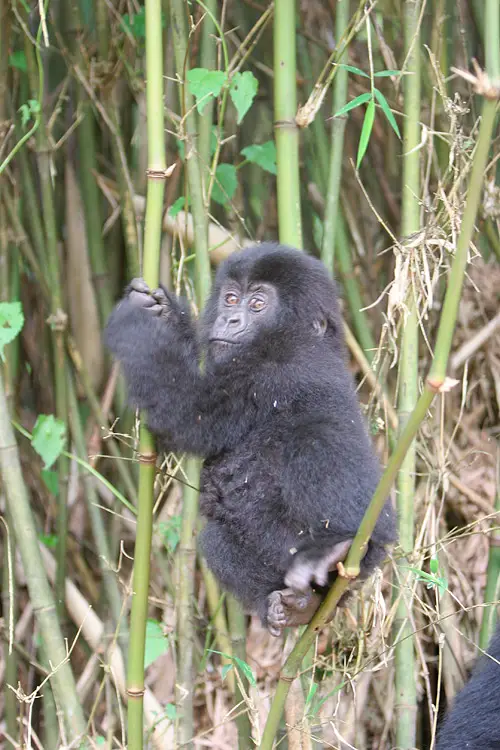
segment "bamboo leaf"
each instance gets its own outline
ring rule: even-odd
[[[236,108],[238,116],[237,119],[237,124],[240,124],[245,115],[251,106],[258,90],[258,81],[251,71],[246,71],[242,73],[237,73],[231,78],[230,91],[230,96]]]
[[[198,112],[202,114],[203,110],[210,99],[219,95],[227,79],[226,73],[222,71],[210,70],[203,68],[192,68],[187,74],[188,87],[190,92],[195,98]]]
[[[375,115],[375,104],[373,99],[371,99],[366,110],[359,142],[357,158],[357,169],[360,165],[368,146]]]
[[[371,100],[372,96],[371,92],[367,92],[360,95],[346,104],[339,110],[335,113],[334,117],[337,117],[341,115],[345,114],[349,111]]]
[[[48,469],[52,466],[63,451],[66,439],[66,429],[64,423],[52,415],[42,415],[38,415],[33,431],[31,443],[33,448],[43,460],[45,465],[44,468]]]
[[[362,70],[354,66],[349,65],[340,63],[337,67],[340,67],[352,73],[363,76],[364,77],[369,78],[369,75]]]
[[[219,164],[216,170],[216,178],[214,182],[212,193],[212,199],[221,205],[226,205],[233,197],[237,187],[237,171],[233,164]]]
[[[255,677],[251,668],[248,663],[241,659],[235,656],[233,657],[233,661],[240,669],[251,685],[255,687],[257,683]]]
[[[375,96],[379,103],[385,115],[394,131],[399,138],[401,138],[399,128],[393,114],[387,101],[384,95],[378,89],[374,89]]]
[[[256,164],[266,171],[274,175],[277,175],[276,156],[276,149],[275,142],[271,140],[261,144],[254,144],[244,148],[240,153],[250,162]]]
[[[24,317],[21,302],[16,301],[12,302],[4,302],[0,303],[0,360],[4,360],[3,352],[6,345],[15,339],[21,330],[24,324]]]
[[[145,669],[151,664],[160,656],[168,651],[169,647],[169,641],[165,634],[161,625],[157,620],[149,619],[146,624],[146,639],[145,644],[144,667]]]
[[[397,70],[383,70],[385,71],[381,71],[374,73],[374,77],[388,77],[405,74],[405,72]]]

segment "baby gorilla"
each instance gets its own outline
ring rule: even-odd
[[[185,451],[205,458],[201,481],[201,510],[208,521],[199,540],[208,565],[226,589],[232,592],[252,612],[258,613],[273,635],[279,635],[285,626],[308,623],[336,574],[337,564],[344,559],[379,479],[379,467],[361,418],[352,380],[345,363],[342,324],[334,285],[321,262],[291,248],[264,243],[234,254],[220,266],[197,334],[186,304],[163,288],[151,292],[142,280],[134,280],[112,314],[106,330],[107,345],[122,363],[132,404],[146,411],[149,427],[166,450]],[[378,521],[361,566],[363,578],[383,559],[385,546],[395,540],[395,514],[388,501]]]

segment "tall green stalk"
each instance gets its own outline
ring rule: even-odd
[[[272,750],[290,685],[297,674],[303,658],[312,644],[319,630],[328,620],[344,592],[348,589],[350,578],[357,576],[364,549],[373,532],[376,522],[406,455],[432,403],[436,393],[446,388],[446,370],[453,338],[469,249],[480,199],[495,119],[497,103],[500,97],[500,58],[497,66],[487,71],[489,78],[495,85],[485,92],[481,123],[470,178],[465,208],[462,220],[461,229],[450,273],[437,336],[433,361],[424,389],[407,421],[355,537],[344,566],[346,575],[338,577],[324,602],[301,637],[283,667],[261,741],[260,750]],[[486,16],[489,24],[488,10],[494,18],[497,9],[492,7],[498,0],[488,0]]]
[[[133,577],[133,592],[130,627],[130,640],[127,687],[129,697],[128,708],[128,750],[143,750],[143,736],[144,659],[149,585],[154,493],[154,483],[156,471],[156,453],[154,439],[141,421],[139,451],[140,458],[139,483],[139,497]],[[154,289],[158,283],[166,163],[164,134],[162,25],[161,0],[146,0],[145,6],[146,26],[146,86],[147,108],[148,164],[147,199],[145,221],[143,272],[146,283]]]
[[[331,125],[331,143],[329,173],[326,200],[321,258],[333,277],[334,271],[334,259],[341,176],[344,150],[344,133],[347,120],[346,116],[335,117],[336,113],[344,106],[347,100],[348,74],[347,69],[339,68],[336,73],[333,86],[333,117]],[[346,32],[349,24],[349,0],[339,0],[336,4],[335,36],[338,44]]]
[[[299,160],[299,131],[295,120],[297,111],[296,80],[296,0],[276,0],[274,14],[274,121],[277,159],[277,192],[279,231],[280,242],[302,248],[302,231],[300,193]]]
[[[52,665],[53,671],[50,678],[50,682],[58,708],[63,718],[70,742],[86,734],[86,723],[76,690],[76,686],[67,653],[67,649],[62,634],[53,595],[48,581],[39,547],[38,533],[31,509],[30,502],[23,478],[17,446],[11,426],[4,387],[3,378],[0,372],[0,474],[10,516],[18,548],[20,552],[27,586],[32,607],[35,614],[44,650]]]
[[[194,624],[193,618],[194,582],[193,568],[196,551],[196,521],[198,513],[198,491],[191,488],[198,488],[201,462],[198,458],[189,458],[186,462],[186,475],[188,485],[185,489],[183,503],[181,536],[178,560],[179,575],[178,617],[177,622],[178,644],[176,694],[179,707],[179,717],[177,742],[187,748],[193,748],[192,738],[194,725],[192,680]],[[201,166],[196,147],[197,120],[191,96],[184,84],[184,77],[187,73],[188,30],[183,0],[170,0],[171,16],[176,68],[182,77],[180,88],[181,110],[185,127],[184,136],[185,140],[186,166],[193,219],[196,252],[195,257],[195,280],[197,301],[201,308],[210,292],[211,278],[208,250],[207,219],[203,198],[203,187]]]
[[[50,322],[53,346],[53,367],[55,386],[56,415],[66,426],[68,417],[65,344],[64,339],[65,335],[66,321],[60,275],[58,245],[59,238],[58,234],[54,192],[52,180],[52,156],[45,117],[43,113],[43,103],[41,100],[39,125],[36,136],[36,154],[43,211],[42,210],[46,252],[46,279],[51,293],[50,308]],[[58,508],[56,525],[57,531],[57,551],[56,600],[60,615],[63,615],[66,571],[68,509],[67,508],[67,492],[69,461],[65,456],[61,455],[58,460],[59,491],[57,501]],[[35,66],[43,64],[40,54],[35,56],[31,40],[26,36],[25,43],[25,53],[32,97],[37,97],[39,88],[40,73]]]
[[[408,74],[404,80],[403,161],[402,188],[402,220],[401,233],[404,238],[418,231],[420,226],[420,151],[418,147],[420,140],[420,44],[418,24],[421,4],[420,0],[406,0],[404,26],[405,54]],[[411,588],[408,584],[408,560],[404,557],[398,563],[401,585],[400,596],[393,631],[397,640],[395,652],[395,678],[396,744],[403,750],[415,748],[417,711],[415,657],[410,615],[411,609]],[[414,298],[414,288],[410,281],[407,316],[402,331],[399,371],[398,415],[401,434],[418,400],[418,322],[417,302]],[[408,451],[398,474],[397,485],[398,528],[400,545],[406,556],[412,552],[414,541],[414,503],[416,460],[416,445],[414,441]]]

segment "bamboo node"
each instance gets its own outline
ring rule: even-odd
[[[68,315],[62,310],[59,307],[55,312],[48,317],[46,322],[50,325],[51,329],[55,331],[65,331],[67,326],[68,319]]]
[[[337,569],[339,577],[346,579],[350,582],[358,578],[359,572],[359,566],[355,567],[348,567],[346,568],[342,562],[337,562]]]
[[[164,168],[146,168],[146,175],[148,178],[161,180],[170,177],[177,165],[176,162],[168,167]]]
[[[427,377],[427,383],[428,387],[435,393],[446,393],[451,391],[460,381],[449,377],[445,377],[444,380],[441,378],[437,378]]]
[[[139,463],[146,465],[152,465],[156,463],[157,457],[157,453],[153,451],[149,453],[137,453]]]
[[[145,692],[145,688],[141,689],[137,688],[127,688],[126,692],[129,698],[141,698],[144,696]]]
[[[274,128],[277,129],[285,129],[296,130],[297,126],[297,125],[296,121],[292,119],[293,120],[278,120],[274,122]]]

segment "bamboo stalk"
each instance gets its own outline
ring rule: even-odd
[[[149,584],[154,495],[154,485],[156,470],[156,453],[154,439],[146,428],[143,418],[141,422],[139,448],[140,460],[136,541],[134,554],[133,593],[130,626],[130,639],[127,681],[128,705],[128,750],[143,750],[144,663]],[[146,64],[147,78],[146,89],[147,105],[148,171],[143,273],[146,283],[154,289],[158,283],[166,163],[164,138],[162,25],[161,20],[161,0],[146,0],[145,8],[146,20]]]
[[[246,662],[246,619],[242,608],[240,604],[230,593],[227,597],[227,607],[231,641],[232,655]],[[236,680],[235,695],[235,703],[238,707],[237,712],[236,723],[238,731],[238,750],[252,750],[255,746],[252,740],[252,729],[248,710],[245,710],[245,699],[242,691],[242,687],[248,692],[248,682],[241,673],[239,675],[240,679]]]
[[[193,651],[194,646],[193,615],[194,575],[188,575],[191,570],[194,574],[194,564],[196,552],[196,523],[198,511],[198,491],[191,488],[198,488],[201,463],[200,459],[190,458],[186,461],[186,473],[187,485],[184,493],[180,549],[178,557],[179,583],[177,630],[178,636],[178,669],[176,683],[177,701],[181,710],[177,727],[177,742],[187,748],[193,748],[192,738],[194,725],[192,681]],[[191,201],[196,252],[195,257],[195,280],[197,301],[201,308],[208,296],[211,282],[210,265],[208,251],[208,228],[203,196],[203,182],[200,162],[196,147],[197,120],[191,96],[185,84],[185,77],[187,73],[188,37],[184,4],[182,0],[172,0],[170,4],[175,60],[178,73],[181,77],[180,90],[181,109],[185,130],[182,135],[185,139],[186,167]]]
[[[344,106],[347,100],[348,73],[347,69],[339,68],[336,74],[333,86],[333,101],[331,131],[331,145],[328,183],[326,197],[325,214],[321,255],[322,260],[333,277],[334,271],[334,259],[342,166],[344,147],[344,133],[347,120],[346,116],[335,117],[336,113]],[[336,4],[335,36],[338,43],[347,31],[349,24],[349,0],[339,0]],[[343,47],[342,53],[346,52],[347,47]],[[338,62],[342,59],[340,55]]]
[[[64,334],[66,325],[66,320],[59,269],[58,236],[55,203],[51,172],[52,157],[45,118],[43,112],[43,102],[40,102],[40,114],[39,125],[36,135],[36,158],[39,174],[47,263],[44,268],[51,297],[50,302],[51,315],[50,322],[53,345],[53,364],[55,387],[56,415],[66,426],[68,421],[67,391]],[[57,501],[58,510],[56,523],[57,537],[57,558],[58,570],[55,590],[58,609],[61,617],[64,611],[64,583],[66,575],[67,535],[68,512],[67,507],[67,490],[69,463],[65,456],[61,455],[57,462],[59,481],[59,491]],[[39,83],[39,73],[36,69],[34,53],[31,40],[25,37],[25,51],[30,87],[33,97],[37,95]],[[43,65],[43,58],[37,56],[38,64]]]
[[[48,582],[39,548],[38,533],[31,509],[28,494],[23,481],[17,446],[11,427],[5,394],[3,378],[0,372],[0,472],[16,540],[21,556],[27,586],[46,653],[53,667],[50,682],[58,708],[63,718],[70,739],[74,740],[86,734],[86,723],[76,691],[76,687],[60,626],[53,596]]]
[[[295,36],[296,10],[295,0],[276,0],[274,15],[274,118],[277,164],[277,198],[280,242],[299,248],[303,247],[300,195],[299,158],[299,133],[295,118],[297,110],[296,81],[296,40]]]
[[[401,235],[408,236],[420,229],[420,151],[418,147],[420,140],[420,38],[418,26],[421,0],[405,0],[404,35],[407,70],[411,75],[405,76],[404,88],[403,155],[402,191],[402,218]],[[406,557],[398,561],[401,589],[393,631],[398,640],[395,651],[395,692],[396,738],[397,745],[405,750],[415,747],[417,710],[416,684],[416,669],[411,620],[411,588],[408,584],[408,561]],[[414,297],[414,285],[410,283],[408,313],[402,330],[399,369],[398,415],[400,435],[418,400],[418,347],[419,339],[417,301]],[[406,556],[413,550],[414,538],[414,504],[416,461],[416,443],[413,441],[404,459],[397,480],[397,498],[399,543]]]

